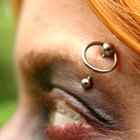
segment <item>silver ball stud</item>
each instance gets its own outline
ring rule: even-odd
[[[103,55],[102,57],[108,56],[112,56],[110,55],[114,54],[115,50],[114,46],[110,43],[104,43],[102,47]]]
[[[88,89],[91,88],[92,84],[93,86],[92,78],[93,77],[89,76],[86,78],[82,79],[81,84],[84,89]]]

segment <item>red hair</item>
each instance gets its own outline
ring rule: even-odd
[[[90,5],[96,14],[105,25],[125,44],[129,47],[136,52],[140,54],[140,1],[138,0],[87,0]]]

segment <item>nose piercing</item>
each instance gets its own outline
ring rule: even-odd
[[[82,58],[83,62],[87,68],[89,68],[91,71],[103,74],[104,73],[108,73],[115,69],[115,68],[117,64],[117,56],[115,48],[111,43],[108,43],[104,42],[106,43],[98,42],[92,42],[92,43],[85,47],[82,51]],[[113,67],[111,67],[107,69],[100,69],[95,67],[90,64],[89,63],[86,57],[86,53],[87,51],[90,47],[94,47],[95,46],[100,46],[102,51],[102,58],[107,58],[105,57],[113,56],[114,60],[114,62],[112,66]],[[82,79],[81,84],[84,89],[88,89],[92,87],[93,85],[92,77],[91,75],[86,78]]]

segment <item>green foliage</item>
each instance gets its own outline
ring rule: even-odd
[[[11,116],[13,111],[14,111],[16,99],[16,90],[14,74],[13,59],[13,51],[14,33],[14,21],[12,15],[10,4],[10,0],[0,0],[0,128]]]
[[[15,82],[13,68],[13,49],[14,31],[14,21],[13,21],[11,12],[10,7],[8,1],[4,1],[0,6],[0,101],[3,100],[7,100],[7,98],[11,98],[9,99],[13,98],[11,97],[15,98],[15,93],[16,89],[15,86]]]
[[[0,129],[3,125],[4,127],[4,125],[7,121],[8,120],[10,119],[13,114],[13,112],[14,112],[16,108],[16,104],[15,100],[10,101],[9,99],[7,102],[0,102]]]

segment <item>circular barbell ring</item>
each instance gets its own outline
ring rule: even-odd
[[[94,45],[98,46],[103,47],[104,43],[100,42],[92,42],[92,43],[85,47],[82,51],[82,56],[83,62],[88,68],[94,72],[102,73],[106,73],[110,72],[116,67],[117,63],[117,55],[115,51],[113,52],[114,62],[111,68],[106,69],[102,69],[96,68],[90,64],[89,63],[87,60],[86,55],[87,50],[91,47],[96,46]],[[110,44],[109,42],[108,44]]]

